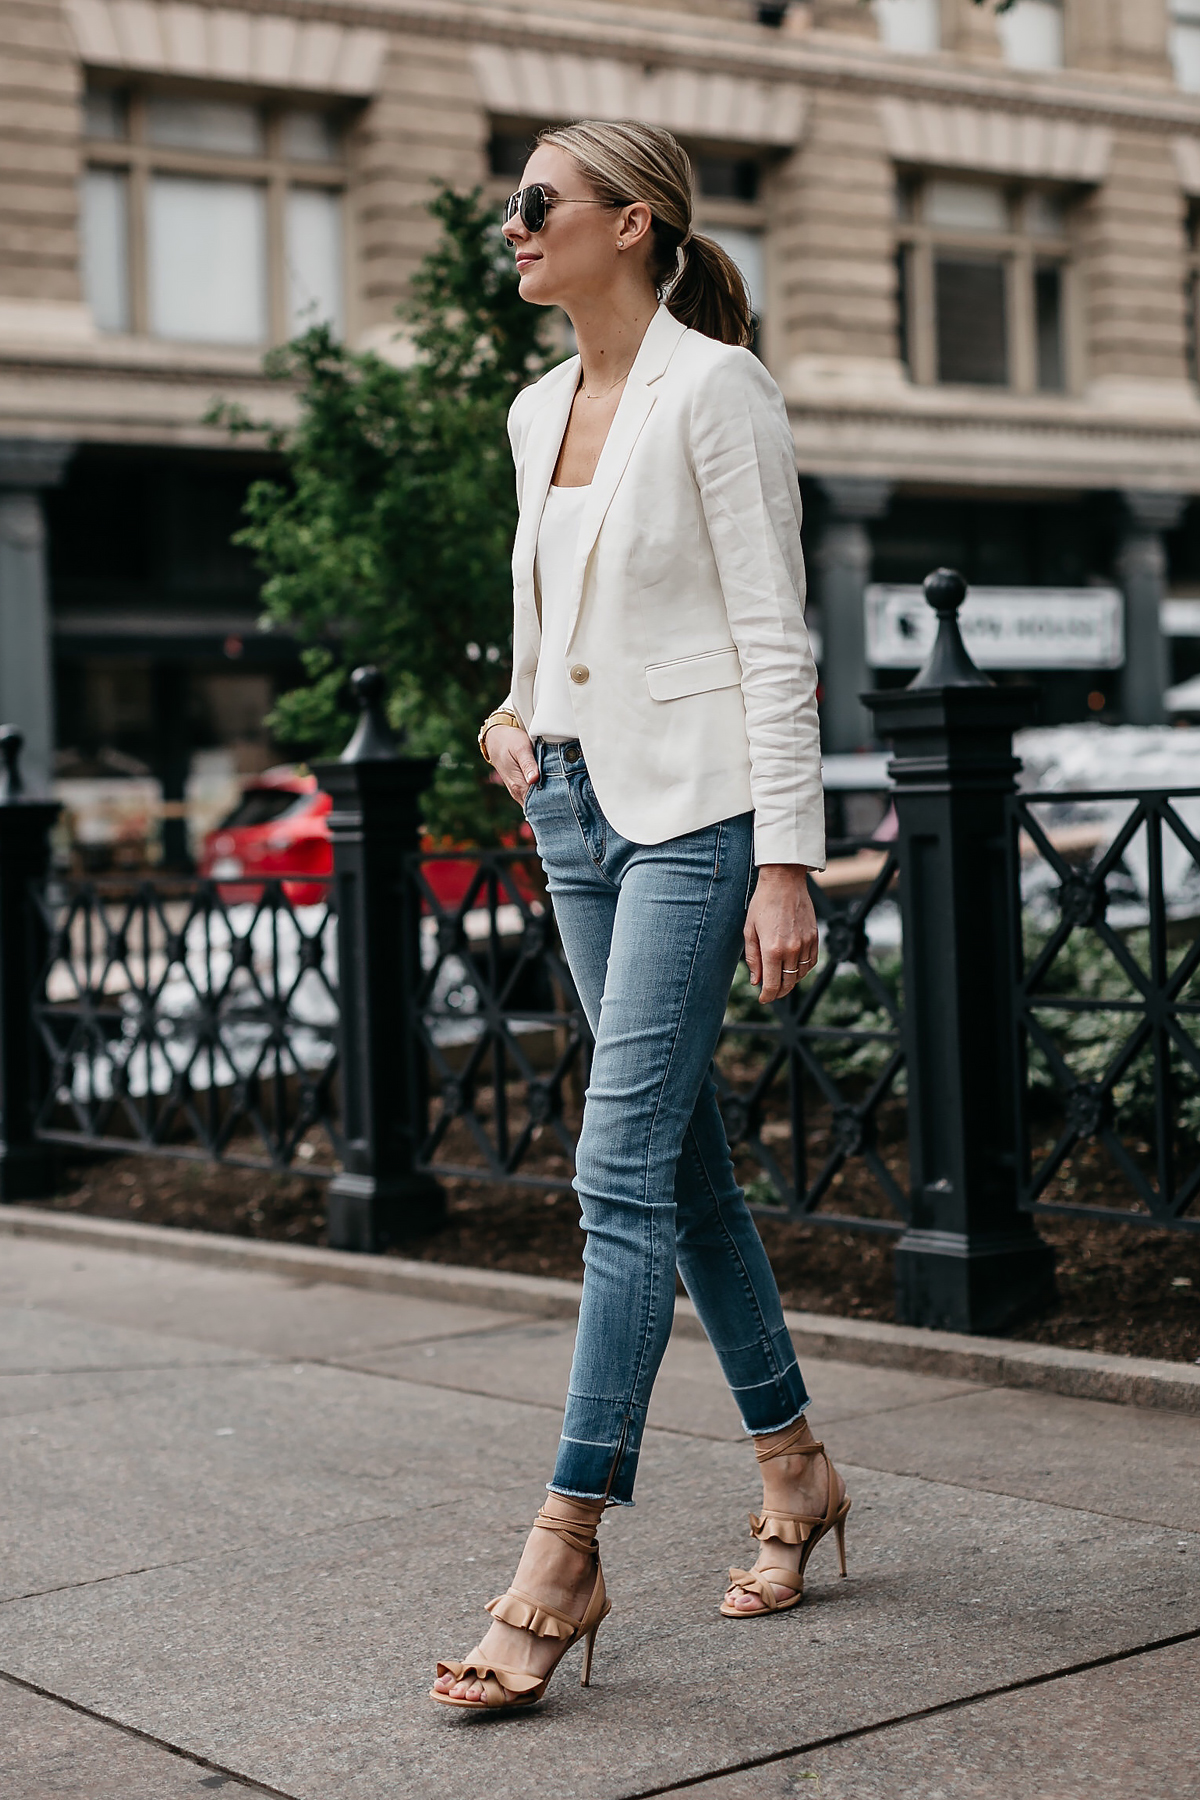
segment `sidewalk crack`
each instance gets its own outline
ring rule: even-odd
[[[276,1787],[259,1781],[154,1734],[140,1729],[7,1671],[0,1669],[0,1679],[16,1688],[43,1698],[78,1715],[99,1723],[135,1740],[155,1747],[206,1771],[223,1776],[253,1793],[271,1796],[275,1800],[301,1800],[298,1796]]]
[[[767,1767],[811,1752],[863,1739],[913,1722],[940,1717],[989,1700],[1051,1684],[1074,1675],[1083,1674],[1183,1644],[1200,1641],[1200,1627],[1123,1650],[1113,1652],[981,1690],[943,1702],[806,1741],[789,1748],[713,1769],[668,1784],[635,1790],[621,1796],[621,1800],[655,1800],[659,1796],[680,1793],[703,1784],[751,1770]]]

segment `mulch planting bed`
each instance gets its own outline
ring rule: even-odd
[[[1013,1331],[1018,1339],[1092,1350],[1190,1362],[1200,1358],[1200,1235],[1097,1221],[1044,1217],[1039,1227],[1057,1252],[1059,1299],[1051,1311]],[[64,1166],[58,1192],[46,1205],[56,1210],[304,1244],[325,1244],[325,1183],[302,1174],[281,1176],[205,1163],[130,1156]],[[445,1263],[581,1280],[581,1240],[575,1196],[491,1187],[448,1179],[448,1221],[442,1230],[397,1246],[398,1255]],[[892,1240],[872,1234],[763,1219],[759,1225],[787,1305],[807,1311],[883,1321],[893,1321]],[[838,1211],[879,1211],[864,1178],[863,1206],[857,1206],[858,1170],[850,1166],[832,1199]]]

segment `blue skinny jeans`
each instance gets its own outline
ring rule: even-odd
[[[574,1180],[586,1235],[584,1285],[562,1435],[550,1491],[631,1505],[648,1400],[671,1331],[677,1267],[721,1364],[748,1434],[767,1434],[794,1422],[809,1404],[769,1262],[734,1174],[710,1068],[739,951],[753,879],[753,815],[748,813],[658,845],[634,845],[614,831],[598,805],[579,745],[541,743],[537,744],[540,778],[526,802],[569,967],[596,1039]]]

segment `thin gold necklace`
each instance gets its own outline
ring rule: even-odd
[[[588,393],[581,381],[581,391],[585,399],[594,400],[604,397],[623,384],[627,380],[631,370],[627,370],[625,374],[607,388],[597,393]]]

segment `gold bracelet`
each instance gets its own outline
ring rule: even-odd
[[[513,728],[522,729],[522,722],[512,709],[502,708],[489,715],[484,721],[480,729],[477,740],[481,755],[486,762],[491,766],[491,759],[487,752],[485,741],[487,733],[494,725],[505,724]]]

